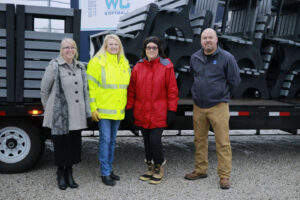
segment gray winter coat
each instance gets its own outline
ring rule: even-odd
[[[230,53],[220,48],[218,48],[212,55],[208,56],[205,55],[202,49],[201,49],[192,55],[190,63],[191,69],[193,73],[194,81],[191,91],[194,102],[201,108],[208,108],[216,105],[221,102],[228,102],[230,98],[230,94],[235,90],[241,81],[239,72],[239,68],[235,59]]]
[[[55,106],[55,102],[54,102],[56,90],[55,83],[55,69],[57,65],[60,76],[61,84],[67,103],[68,116],[68,120],[69,130],[78,130],[82,129],[87,128],[87,117],[90,117],[90,111],[88,97],[89,96],[85,97],[84,90],[86,90],[86,94],[88,94],[86,78],[84,83],[81,70],[84,70],[85,75],[85,66],[80,62],[74,59],[74,65],[69,64],[60,56],[51,61],[47,67],[41,83],[41,99],[44,109],[44,117],[43,126],[46,127],[52,128],[52,123],[53,113]]]

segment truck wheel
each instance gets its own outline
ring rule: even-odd
[[[41,138],[38,127],[33,126],[24,125],[22,126],[8,126],[4,128],[0,129],[0,173],[17,173],[26,171],[32,168],[36,164],[40,157],[44,147],[44,143]]]

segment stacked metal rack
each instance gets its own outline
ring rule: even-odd
[[[237,91],[233,94],[233,98],[257,98],[261,99],[300,98],[300,84],[299,80],[300,68],[300,17],[300,2],[296,0],[175,0],[157,0],[156,2],[134,11],[121,18],[117,30],[109,32],[119,35],[124,44],[126,55],[133,66],[140,56],[143,39],[151,35],[156,35],[163,41],[166,53],[175,65],[180,97],[189,97],[192,80],[192,76],[189,69],[189,59],[194,52],[201,48],[200,39],[201,32],[206,28],[211,27],[217,31],[219,39],[219,45],[233,54],[239,65],[242,82]],[[101,32],[90,37],[93,48],[92,56],[100,47],[104,37],[108,32]],[[214,22],[221,9],[223,16],[222,21]],[[153,11],[149,12],[151,7]]]

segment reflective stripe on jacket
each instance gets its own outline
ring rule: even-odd
[[[127,101],[127,88],[129,83],[130,77],[130,68],[127,59],[122,55],[118,61],[117,55],[112,55],[107,52],[106,55],[102,55],[96,56],[90,60],[87,69],[87,74],[90,96],[90,102],[91,112],[98,111],[100,115],[100,118],[105,119],[122,120],[125,116],[125,108]]]

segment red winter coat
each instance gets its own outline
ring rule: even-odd
[[[134,120],[134,125],[148,129],[167,127],[167,111],[169,110],[177,112],[178,96],[178,90],[173,65],[169,59],[164,59],[159,57],[154,60],[150,62],[145,59],[141,59],[134,67],[132,71],[130,82],[127,93],[127,104],[126,109],[133,109],[134,116],[135,122]]]

